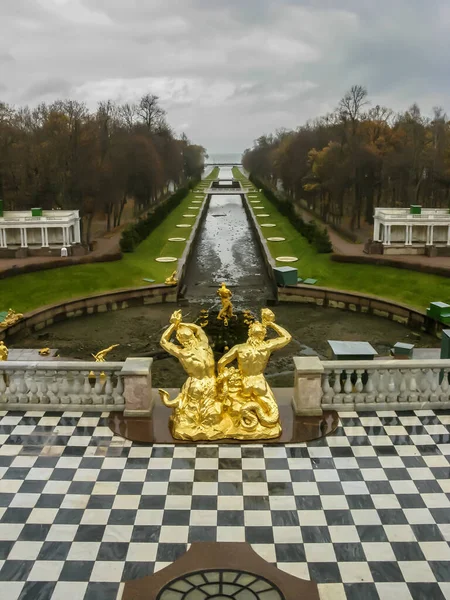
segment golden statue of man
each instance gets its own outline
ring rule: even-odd
[[[165,284],[168,285],[177,285],[178,283],[177,276],[177,270],[174,270],[170,276],[165,279]]]
[[[163,334],[160,343],[167,352],[179,360],[188,377],[177,397],[171,401],[167,391],[160,389],[159,393],[164,404],[175,409],[171,417],[171,429],[173,438],[195,440],[202,439],[213,439],[218,433],[215,429],[215,425],[221,421],[222,406],[217,397],[214,355],[206,335],[202,328],[197,325],[189,323],[183,323],[181,310],[176,310],[170,318],[170,325]],[[171,338],[174,333],[179,344],[172,343]]]
[[[1,342],[0,340],[0,361],[6,361],[8,358],[8,353],[9,353],[8,349],[2,340]]]
[[[224,324],[227,325],[230,318],[234,316],[233,313],[233,306],[231,302],[232,292],[227,288],[225,283],[223,282],[217,292],[221,300],[222,306],[217,317],[218,320],[223,320]]]
[[[231,392],[231,408],[237,429],[234,437],[243,437],[239,431],[240,427],[248,431],[254,431],[254,438],[269,437],[278,437],[281,433],[281,425],[279,421],[279,409],[272,391],[264,376],[264,372],[271,354],[287,345],[292,339],[288,331],[275,323],[275,315],[270,309],[261,309],[261,322],[255,321],[250,325],[246,342],[235,346],[218,361],[218,373],[219,379],[225,382],[229,377],[232,381]],[[265,340],[268,326],[277,333],[278,337]],[[238,377],[235,369],[226,369],[227,365],[236,360],[237,364]]]
[[[93,353],[92,355],[95,360],[95,362],[106,362],[105,358],[108,353],[115,348],[119,346],[119,344],[114,344],[107,348],[100,351],[94,355]]]

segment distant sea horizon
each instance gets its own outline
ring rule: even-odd
[[[207,160],[208,163],[214,162],[215,163],[232,163],[237,164],[241,163],[242,153],[208,153],[209,157]]]

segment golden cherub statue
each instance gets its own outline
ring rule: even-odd
[[[261,322],[256,321],[250,325],[247,342],[232,347],[218,362],[218,375],[216,376],[214,356],[207,337],[201,327],[188,323],[182,323],[181,311],[176,311],[171,315],[170,325],[161,338],[161,346],[178,359],[189,376],[177,397],[171,401],[167,391],[159,389],[163,404],[174,409],[170,422],[171,431],[174,438],[186,440],[215,440],[227,438],[242,439],[266,439],[279,437],[281,430],[278,407],[273,394],[264,376],[264,370],[272,352],[290,343],[291,336],[284,328],[276,324],[273,312],[264,308],[261,312]],[[265,339],[268,326],[278,334],[277,338]],[[238,367],[227,367],[236,359]],[[174,333],[179,345],[170,340]]]
[[[95,360],[95,362],[105,362],[105,357],[110,351],[119,346],[119,344],[114,344],[107,348],[102,350],[97,353],[92,355]]]
[[[46,356],[50,354],[50,348],[46,347],[42,348],[38,351],[39,355]]]
[[[8,358],[8,353],[9,353],[8,349],[4,343],[2,339],[0,342],[0,361],[6,361]]]
[[[17,313],[11,308],[10,308],[2,322],[0,322],[0,327],[5,328],[15,324],[16,323],[22,319],[23,319],[23,314],[21,313]]]
[[[233,314],[233,306],[231,302],[232,292],[227,288],[225,283],[223,282],[217,292],[221,300],[222,307],[218,314],[217,319],[219,320],[223,320],[225,326],[227,326],[229,319],[236,315]]]
[[[176,285],[178,284],[178,280],[176,276],[177,274],[177,270],[174,270],[172,274],[168,277],[165,280],[165,284],[168,285]]]

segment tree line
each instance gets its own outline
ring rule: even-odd
[[[450,195],[450,122],[441,107],[435,107],[431,118],[425,117],[415,103],[407,111],[395,114],[391,109],[379,105],[370,107],[367,91],[363,86],[355,85],[345,94],[333,112],[301,126],[294,131],[280,130],[273,134],[260,136],[251,148],[243,152],[243,165],[249,172],[269,183],[273,188],[281,186],[285,196],[293,202],[302,201],[326,222],[336,225],[347,223],[351,230],[361,227],[362,222],[373,223],[374,206],[401,207],[417,204],[427,207],[449,207]]]
[[[147,93],[136,103],[119,104],[111,100],[100,102],[95,111],[90,111],[84,103],[71,100],[59,100],[50,104],[43,103],[34,108],[10,106],[0,101],[0,198],[4,200],[5,210],[24,210],[33,207],[48,209],[79,209],[84,223],[84,241],[90,242],[92,220],[95,214],[105,214],[107,231],[121,223],[123,209],[128,199],[134,198],[136,213],[140,213],[156,203],[172,183],[176,188],[191,178],[201,177],[207,151],[201,146],[192,144],[184,134],[178,139],[171,128],[157,96]]]

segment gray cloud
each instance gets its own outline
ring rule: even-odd
[[[14,104],[41,102],[69,96],[84,101],[92,108],[102,99],[134,100],[147,91],[158,94],[172,124],[180,133],[184,129],[194,141],[204,144],[210,152],[241,151],[263,132],[270,132],[282,127],[294,128],[306,120],[333,109],[344,92],[354,83],[367,85],[372,102],[386,104],[397,110],[403,110],[416,100],[426,114],[435,105],[445,105],[449,94],[450,6],[447,0],[381,0],[377,3],[368,0],[267,0],[124,0],[1,0],[0,5],[2,35],[0,39],[1,99]]]

